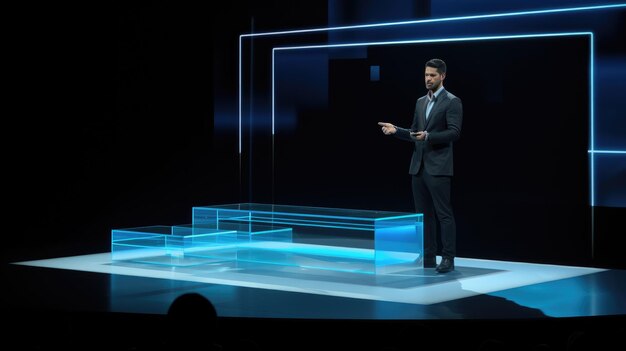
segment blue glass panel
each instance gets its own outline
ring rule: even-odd
[[[421,254],[423,248],[422,215],[411,213],[333,208],[243,203],[192,208],[192,224],[173,226],[158,226],[112,230],[112,260],[128,260],[144,263],[179,266],[209,264],[218,261],[252,262],[353,272],[374,273],[393,265],[411,263]]]

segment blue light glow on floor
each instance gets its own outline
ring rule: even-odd
[[[598,273],[607,270],[594,268],[460,258],[456,259],[457,270],[448,274],[438,274],[432,269],[420,269],[408,265],[395,267],[393,271],[382,274],[368,274],[312,269],[300,267],[248,263],[223,262],[187,267],[158,266],[149,264],[117,262],[112,261],[110,252],[88,255],[19,262],[14,264],[30,266],[159,279],[283,291],[419,305],[430,305],[483,294],[491,294],[506,290],[537,284],[555,282],[559,280]]]

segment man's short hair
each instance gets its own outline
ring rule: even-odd
[[[437,72],[440,74],[445,74],[447,69],[446,63],[444,61],[440,59],[435,58],[426,62],[425,66],[428,67],[436,68]]]

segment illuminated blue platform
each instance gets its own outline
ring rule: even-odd
[[[395,212],[248,203],[195,207],[192,211],[192,223],[178,226],[152,226],[112,230],[112,260],[117,261],[128,261],[173,266],[196,266],[228,261],[237,262],[249,262],[366,273],[393,272],[394,268],[416,260],[423,253],[423,214]]]

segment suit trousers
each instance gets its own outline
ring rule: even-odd
[[[438,248],[437,239],[437,229],[441,232],[442,254],[443,257],[454,258],[456,255],[456,225],[451,202],[451,176],[434,176],[427,173],[423,164],[418,173],[412,176],[412,186],[415,208],[417,213],[423,213],[424,225],[424,257],[435,257]]]

